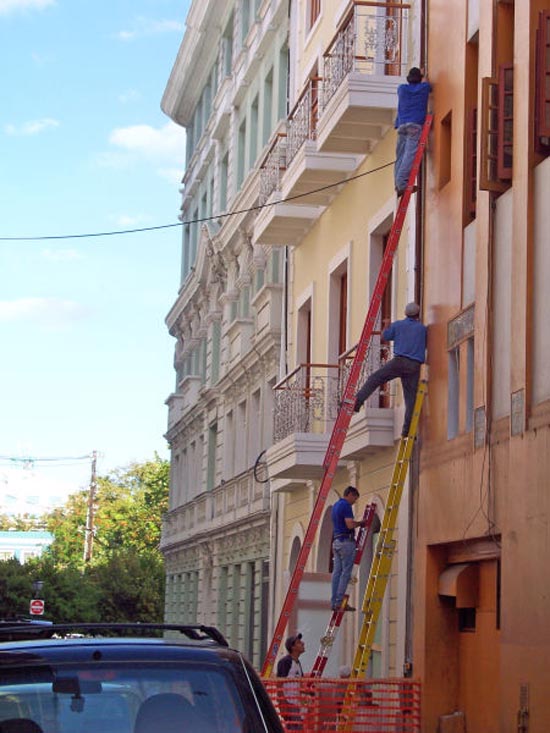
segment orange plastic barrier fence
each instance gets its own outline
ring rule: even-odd
[[[278,711],[286,731],[300,731],[304,733],[360,733],[419,733],[421,721],[421,682],[401,679],[371,679],[367,680],[349,679],[310,678],[306,677],[294,679],[269,678],[262,680]],[[342,708],[347,693],[353,701],[350,718],[344,718]]]

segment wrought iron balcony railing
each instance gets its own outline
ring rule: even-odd
[[[287,126],[287,157],[286,161],[288,166],[306,140],[316,140],[316,135],[319,110],[318,108],[319,104],[320,85],[322,80],[318,77],[313,77],[307,80],[306,85],[293,109],[288,117]]]
[[[407,28],[410,5],[397,2],[367,2],[360,0],[355,0],[324,55],[322,107],[324,109],[337,90],[344,79],[353,71],[371,75],[404,75],[407,61]]]
[[[338,407],[338,387],[339,381],[338,364],[324,364],[304,363],[297,367],[274,387],[274,442],[278,442],[294,432],[311,433],[326,433],[328,423],[336,418]]]
[[[302,363],[274,387],[274,443],[279,442],[292,433],[325,433],[329,431],[337,415],[339,405],[357,345],[355,345],[341,356],[338,364]],[[379,368],[390,356],[389,345],[380,343],[380,334],[374,334],[360,376],[360,384],[375,370]],[[386,388],[381,388],[368,399],[367,407],[390,407],[390,391]]]
[[[370,375],[388,361],[391,357],[391,348],[388,343],[381,341],[381,332],[373,332],[366,356],[361,368],[357,386],[359,388]],[[342,397],[357,347],[357,343],[339,357],[339,379],[338,398]],[[387,383],[373,393],[366,402],[366,407],[390,407],[392,393],[390,389],[390,383]]]
[[[266,203],[272,193],[280,188],[281,179],[287,166],[287,137],[285,133],[278,133],[274,138],[261,166],[259,202],[262,206]]]

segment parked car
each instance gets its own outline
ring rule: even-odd
[[[88,624],[50,625],[20,624],[0,624],[0,733],[183,733],[188,730],[194,733],[284,733],[281,723],[258,675],[241,653],[229,647],[221,633],[213,627],[198,625]]]

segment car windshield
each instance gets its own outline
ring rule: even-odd
[[[171,664],[136,661],[132,663],[95,662],[89,665],[60,664],[45,666],[0,666],[0,730],[22,733],[155,733],[190,730],[198,733],[238,733],[249,730],[238,688],[226,670],[203,662],[183,661]]]

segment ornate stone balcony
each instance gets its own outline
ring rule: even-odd
[[[397,86],[403,82],[406,72],[409,5],[392,2],[363,2],[355,0],[324,55],[322,96],[320,102],[321,108],[317,128],[318,149],[323,152],[341,152],[367,154],[393,125],[397,102]]]
[[[216,531],[254,515],[269,511],[269,485],[256,482],[251,472],[247,471],[196,497],[186,503],[167,512],[163,517],[161,547],[165,548],[171,545],[190,540],[196,535],[211,531]]]

